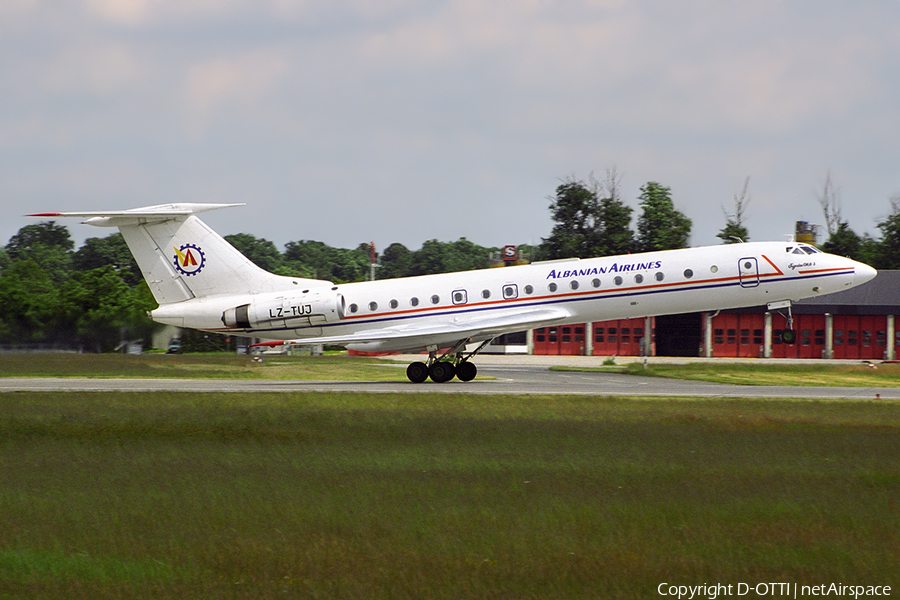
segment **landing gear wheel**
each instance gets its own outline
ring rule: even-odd
[[[407,376],[410,381],[414,383],[421,383],[425,381],[429,375],[429,369],[425,363],[417,361],[410,364],[407,368]]]
[[[429,375],[432,380],[437,383],[443,383],[451,380],[454,376],[456,371],[452,363],[443,361],[439,361],[432,364],[429,370]]]
[[[797,334],[795,330],[791,329],[787,329],[782,331],[781,335],[782,343],[791,345],[796,342]]]
[[[781,337],[783,343],[791,345],[796,342],[797,334],[795,330],[791,329],[787,329],[782,332]]]
[[[476,365],[467,361],[463,361],[456,368],[456,375],[459,380],[466,382],[473,380],[476,377],[477,369]]]

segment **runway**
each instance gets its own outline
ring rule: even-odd
[[[429,381],[422,384],[411,384],[405,377],[405,357],[397,357],[398,365],[386,365],[385,369],[397,369],[397,381],[340,381],[197,379],[0,378],[0,392],[31,391],[107,391],[150,392],[170,391],[199,393],[220,392],[252,393],[257,392],[345,392],[444,394],[452,393],[537,395],[556,394],[615,396],[729,398],[796,398],[870,401],[879,400],[900,401],[900,388],[799,386],[744,386],[636,376],[612,373],[550,371],[552,364],[573,364],[571,360],[562,362],[561,357],[487,356],[478,359],[479,377],[467,383],[454,380],[440,385]]]

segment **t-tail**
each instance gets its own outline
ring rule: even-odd
[[[42,213],[29,216],[44,217],[85,217],[85,224],[104,227],[118,227],[137,262],[156,300],[161,306],[198,298],[236,294],[254,294],[293,290],[299,285],[331,285],[326,281],[283,277],[268,272],[257,266],[197,217],[197,213],[243,204],[166,204],[123,211],[107,211],[72,213]]]

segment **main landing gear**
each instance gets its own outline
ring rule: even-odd
[[[429,356],[427,363],[419,361],[411,363],[407,368],[407,376],[412,383],[421,383],[430,377],[435,383],[445,383],[455,377],[462,381],[467,382],[473,380],[477,374],[477,367],[469,360],[488,345],[491,340],[486,340],[473,352],[467,354],[463,351],[469,340],[462,340],[438,358],[436,349],[429,348]]]

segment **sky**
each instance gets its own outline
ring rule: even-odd
[[[289,241],[318,240],[339,248],[373,241],[379,250],[396,241],[416,250],[427,240],[453,241],[463,237],[479,245],[539,244],[552,230],[549,203],[561,181],[619,172],[621,199],[638,213],[640,187],[651,180],[670,188],[675,207],[693,220],[691,246],[714,244],[749,177],[745,223],[752,240],[786,240],[797,220],[825,224],[819,201],[827,175],[835,185],[841,214],[855,232],[879,236],[876,223],[891,213],[891,199],[900,196],[900,1],[732,0],[379,0],[1,0],[0,11],[0,245],[33,220],[22,216],[32,212],[114,210],[173,202],[247,203],[202,217],[221,234],[247,233],[282,246]],[[66,219],[76,245],[112,232],[81,225]]]

